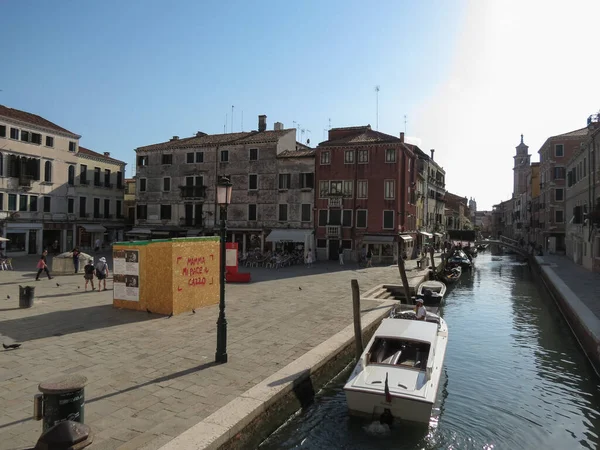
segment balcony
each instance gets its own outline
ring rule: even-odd
[[[204,224],[202,219],[184,218],[180,218],[180,226],[184,227],[188,227],[203,228]]]
[[[327,225],[326,228],[326,237],[329,238],[341,238],[341,226],[339,225]]]
[[[195,198],[204,199],[206,196],[206,186],[180,186],[181,197],[186,198]]]
[[[339,208],[343,207],[343,198],[341,197],[329,197],[328,200],[328,207],[331,208]]]

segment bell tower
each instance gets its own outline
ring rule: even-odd
[[[531,156],[528,152],[528,146],[523,143],[523,134],[521,134],[521,139],[520,143],[516,148],[516,154],[514,157],[514,163],[513,172],[514,170],[513,198],[527,191],[527,175],[530,168],[530,160]]]

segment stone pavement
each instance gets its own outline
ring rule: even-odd
[[[600,274],[589,271],[574,262],[567,257],[562,255],[545,255],[543,257],[544,262],[550,265],[554,272],[596,316],[600,320]]]
[[[0,449],[24,448],[35,443],[41,432],[41,422],[32,420],[33,398],[40,382],[57,375],[78,373],[87,377],[85,420],[97,434],[92,449],[155,449],[200,421],[236,397],[352,323],[350,279],[357,278],[363,292],[381,283],[401,283],[397,268],[393,266],[358,269],[355,264],[342,267],[328,262],[319,263],[310,269],[299,266],[285,268],[278,271],[267,269],[243,269],[253,272],[253,284],[227,284],[228,351],[229,362],[223,366],[213,364],[216,342],[216,321],[219,306],[206,307],[195,314],[184,314],[170,318],[146,313],[114,309],[112,305],[112,291],[83,293],[83,276],[65,276],[28,283],[36,287],[35,306],[30,309],[18,309],[18,285],[33,279],[35,256],[14,260],[15,271],[0,271],[0,340],[6,343],[15,341],[24,343],[20,350],[0,351]],[[363,313],[378,307],[379,302],[363,301]],[[415,261],[408,261],[407,268],[415,268]]]

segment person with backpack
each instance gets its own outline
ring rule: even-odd
[[[92,290],[95,290],[94,281],[94,276],[95,268],[93,263],[93,259],[90,259],[84,267],[85,290],[86,291],[87,291],[88,283],[91,283]]]
[[[99,292],[103,291],[102,290],[102,283],[104,286],[104,290],[106,290],[106,279],[109,274],[109,270],[107,262],[105,257],[101,257],[95,267],[96,271],[96,277],[98,278]]]

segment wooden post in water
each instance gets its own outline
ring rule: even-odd
[[[351,284],[353,307],[354,328],[356,355],[357,360],[359,360],[363,352],[362,330],[361,323],[360,291],[358,281],[355,279],[351,279]]]
[[[429,248],[430,251],[431,263],[434,274],[436,273],[436,266],[434,258],[435,251],[432,245]]]
[[[410,288],[406,274],[405,266],[404,261],[402,257],[401,247],[401,243],[399,241],[398,246],[398,267],[402,281],[403,286],[406,300],[406,304],[411,304]]]

